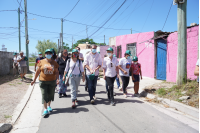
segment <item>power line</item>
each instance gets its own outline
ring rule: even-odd
[[[67,21],[69,22],[78,24],[82,25],[86,25],[92,27],[101,28],[106,29],[119,30],[131,30],[129,29],[120,29],[108,28],[96,26],[85,24],[73,21],[65,19],[62,20]],[[45,16],[32,13],[28,12],[26,13],[30,14],[41,17],[52,19],[59,19],[59,20],[62,18],[57,18]],[[125,0],[125,1],[126,1],[127,0]],[[24,12],[24,11],[23,10],[23,12]]]
[[[76,7],[80,0],[78,0],[78,1],[72,9],[64,18],[68,16],[74,9]]]
[[[17,1],[19,5],[19,9],[21,7],[22,10],[24,10],[21,5],[22,0],[20,2],[20,4],[18,0],[17,0]]]
[[[18,11],[16,10],[0,10],[0,12],[11,11]]]
[[[98,28],[94,33],[89,36],[89,38],[95,34],[97,32],[110,20],[119,10],[124,4],[126,1],[127,0],[124,0],[124,1],[121,5],[110,17],[100,28],[99,26],[99,30]]]
[[[144,24],[141,31],[141,33],[146,23],[150,13],[154,2],[154,0],[153,1],[148,14]]]
[[[167,21],[169,14],[171,10],[172,4],[173,6],[173,0],[172,3],[168,12],[168,14],[166,18],[165,22],[162,29],[162,31]]]

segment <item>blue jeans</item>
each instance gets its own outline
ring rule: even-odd
[[[116,81],[119,89],[120,86],[120,82],[118,77],[116,77]]]
[[[88,90],[90,98],[91,101],[93,98],[93,96],[95,96],[96,89],[97,81],[98,76],[94,76],[96,77],[92,80],[89,79],[89,75],[87,75],[86,79],[87,77]]]
[[[59,89],[58,94],[65,94],[67,90],[67,86],[63,83],[63,75],[59,75]]]

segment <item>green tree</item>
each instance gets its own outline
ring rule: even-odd
[[[102,43],[97,43],[92,40],[94,39],[90,39],[86,38],[87,39],[82,39],[77,41],[73,46],[73,49],[79,45],[80,44],[86,44],[84,43],[88,42],[88,44],[93,44],[100,45],[101,46],[106,44]]]
[[[63,42],[63,48],[66,49],[68,50],[66,51],[70,51],[70,48],[68,43],[65,44],[65,42]]]
[[[57,54],[58,49],[57,48],[57,44],[56,43],[49,40],[44,40],[42,41],[38,40],[38,45],[37,43],[36,50],[37,48],[38,52],[42,52],[43,56],[45,54],[45,50],[48,49],[49,49],[53,48]]]

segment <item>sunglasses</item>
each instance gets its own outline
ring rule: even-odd
[[[112,61],[111,63],[111,67],[113,67]]]

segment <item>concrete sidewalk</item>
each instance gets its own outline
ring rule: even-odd
[[[143,92],[146,86],[147,86],[163,82],[162,80],[158,80],[151,78],[145,77],[144,76],[142,80],[140,80],[139,89],[139,93]],[[133,84],[131,77],[129,83],[129,84],[127,88],[128,93],[134,94],[134,88],[133,90],[134,84],[134,82]],[[105,80],[102,78],[101,77],[99,81],[98,79],[98,83],[99,83],[105,86]],[[114,82],[115,90],[117,89],[117,85],[116,81]],[[121,84],[120,89],[122,86],[121,82],[120,84],[120,86]]]

